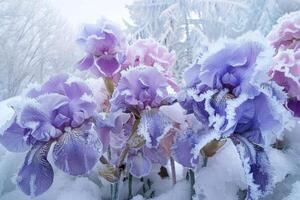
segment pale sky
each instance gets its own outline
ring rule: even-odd
[[[51,0],[54,6],[59,10],[63,17],[65,17],[71,24],[75,26],[79,26],[83,23],[93,23],[102,16],[103,16],[123,26],[124,26],[122,19],[128,19],[129,15],[128,11],[124,6],[133,2],[133,0]]]

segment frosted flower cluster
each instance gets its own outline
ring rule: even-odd
[[[183,75],[184,84],[182,88],[174,81],[171,71],[176,61],[175,53],[152,39],[137,40],[131,45],[127,44],[125,35],[118,26],[104,18],[95,24],[85,25],[77,41],[87,55],[75,66],[81,70],[90,70],[98,78],[85,81],[64,74],[56,75],[40,85],[29,90],[21,98],[20,105],[13,107],[15,114],[0,131],[0,143],[8,150],[14,152],[27,152],[24,163],[19,172],[16,181],[20,189],[27,195],[37,196],[46,192],[52,184],[54,176],[53,165],[67,174],[74,176],[88,175],[91,170],[97,170],[96,174],[108,181],[111,185],[111,199],[118,199],[120,185],[128,185],[128,199],[141,192],[132,190],[132,182],[149,189],[147,198],[155,196],[149,176],[159,165],[161,177],[171,176],[175,185],[176,181],[175,162],[187,169],[189,181],[194,185],[194,172],[206,166],[207,159],[217,154],[219,149],[230,140],[236,150],[247,180],[247,199],[256,200],[269,193],[274,185],[267,149],[283,137],[284,129],[288,127],[293,115],[299,117],[299,78],[300,72],[299,63],[300,53],[298,49],[298,13],[293,13],[291,18],[284,17],[270,34],[269,40],[257,33],[248,33],[234,40],[224,39],[212,44],[199,60],[186,69]],[[49,162],[48,157],[52,156],[53,164]],[[171,174],[167,169],[170,163]]]
[[[276,50],[276,54],[274,57],[274,64],[270,72],[272,78],[278,85],[282,86],[287,93],[289,97],[289,99],[286,106],[291,110],[296,117],[300,117],[300,12],[298,11],[286,15],[280,18],[277,23],[271,31],[268,36],[269,41]]]

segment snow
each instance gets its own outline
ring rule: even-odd
[[[292,185],[292,191],[290,195],[283,199],[284,200],[295,200],[300,199],[300,181],[297,181],[296,183]]]
[[[195,176],[196,181],[195,185],[196,195],[193,199],[216,200],[220,199],[227,200],[239,200],[238,191],[246,189],[246,179],[239,156],[234,146],[229,139],[224,146],[219,149],[215,156],[208,159],[207,166],[203,168],[199,166],[196,171]],[[289,145],[285,150],[279,150],[271,148],[266,150],[273,168],[275,185],[274,192],[261,200],[295,200],[300,199],[300,161],[299,157],[300,153],[300,135],[298,131],[300,127],[300,122],[296,126],[292,131],[285,131],[285,138]],[[110,184],[98,176],[99,165],[95,167],[87,177],[74,177],[66,174],[56,168],[53,164],[55,175],[53,184],[48,191],[40,196],[33,198],[37,200],[103,200],[110,199]],[[18,188],[15,183],[18,170],[21,166],[25,156],[25,153],[10,153],[0,146],[0,171],[6,173],[0,173],[0,200],[11,200],[15,199],[28,200],[32,198],[23,194]],[[173,186],[171,178],[167,178],[161,179],[158,174],[159,170],[159,166],[154,166],[150,175],[145,178],[150,178],[155,184],[151,186],[155,191],[155,196],[152,200],[178,200],[187,199],[190,194],[190,185],[185,179],[186,170],[176,163],[177,184]],[[4,125],[14,114],[13,110],[9,107],[19,101],[18,97],[0,102],[0,108],[1,112],[0,119],[0,127]],[[128,194],[128,184],[123,182],[120,186],[120,199],[126,199]],[[133,192],[135,193],[142,187],[142,183],[137,179],[133,179]],[[141,195],[137,195],[132,199],[139,200],[145,199]],[[166,166],[170,175],[170,166]],[[51,156],[49,156],[49,161],[53,163]]]

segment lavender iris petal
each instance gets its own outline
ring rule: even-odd
[[[32,196],[36,196],[41,194],[48,190],[52,184],[54,176],[53,168],[50,164],[47,159],[47,155],[51,144],[49,143],[42,143],[32,147],[32,148],[28,153],[26,157],[23,165],[18,174],[17,183],[20,189],[26,194]]]
[[[53,152],[53,157],[55,165],[60,169],[67,173],[71,175],[81,175],[86,173],[91,170],[99,159],[102,153],[103,147],[101,142],[95,132],[88,127],[81,127],[80,129],[68,130],[60,137],[54,147]]]
[[[139,134],[145,137],[147,147],[152,148],[152,147],[157,148],[161,139],[162,139],[165,134],[169,131],[172,126],[170,120],[163,114],[158,110],[153,109],[151,110],[147,110],[143,111],[141,115],[141,119],[140,123],[138,127],[138,134]]]
[[[129,156],[128,161],[130,167],[129,170],[132,175],[137,178],[140,178],[149,175],[150,172],[152,167],[152,164],[150,160],[139,152],[137,155]]]
[[[4,130],[2,135],[0,135],[0,143],[8,150],[12,152],[24,152],[30,149],[30,144],[27,143],[26,136],[29,134],[30,130],[31,129],[22,128],[16,121],[15,116],[12,122],[6,130]]]
[[[300,101],[299,101],[295,99],[290,99],[287,104],[287,106],[293,113],[295,117],[300,117]]]
[[[92,67],[94,63],[94,59],[93,55],[91,55],[89,54],[77,63],[77,68],[80,70],[87,70]]]
[[[270,164],[266,153],[264,149],[251,143],[245,138],[234,134],[231,138],[236,147],[241,159],[247,177],[248,185],[248,191],[246,199],[251,200],[257,199],[262,196],[268,193],[271,188],[272,184],[272,178],[270,170]]]
[[[197,136],[192,129],[188,129],[185,133],[179,136],[176,141],[172,148],[172,155],[175,160],[179,163],[185,167],[192,168],[194,168],[199,161],[199,156],[200,154],[195,156],[192,152],[198,142],[197,140]]]

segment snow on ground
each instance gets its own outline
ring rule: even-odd
[[[300,199],[300,181],[298,181],[292,185],[292,191],[290,195],[289,195],[285,198],[283,199],[286,200],[296,200]]]
[[[197,195],[194,199],[221,200],[240,200],[237,194],[239,189],[246,189],[245,178],[240,160],[233,144],[228,140],[213,158],[209,158],[207,167],[198,169],[196,173],[196,184],[195,184]],[[272,149],[268,150],[270,161],[274,169],[274,180],[276,183],[273,193],[262,199],[265,200],[296,200],[300,199],[300,172],[299,168],[300,158],[300,123],[298,123],[296,128],[286,134],[286,138],[289,143],[288,148],[283,151]],[[110,191],[109,185],[106,181],[98,179],[97,172],[98,166],[96,166],[92,172],[86,177],[73,177],[65,174],[54,167],[55,173],[55,178],[52,186],[46,193],[33,199],[37,200],[102,200],[109,199]],[[0,145],[0,200],[28,200],[32,198],[25,195],[17,188],[14,181],[19,168],[24,160],[24,153],[17,154],[8,152]],[[149,178],[157,184],[152,186],[156,192],[156,196],[152,200],[178,200],[187,199],[190,194],[190,187],[189,183],[185,181],[184,176],[185,171],[177,164],[178,183],[173,187],[170,178],[161,180],[157,174],[159,167],[155,168]],[[13,102],[18,101],[17,97],[0,103],[0,127],[13,116],[13,110],[9,107]],[[120,185],[121,195],[121,199],[126,199],[127,195],[127,184]],[[138,180],[134,180],[133,192],[141,189],[141,182]],[[143,196],[139,195],[132,198],[135,200],[142,200]],[[51,155],[49,159],[51,163]]]

